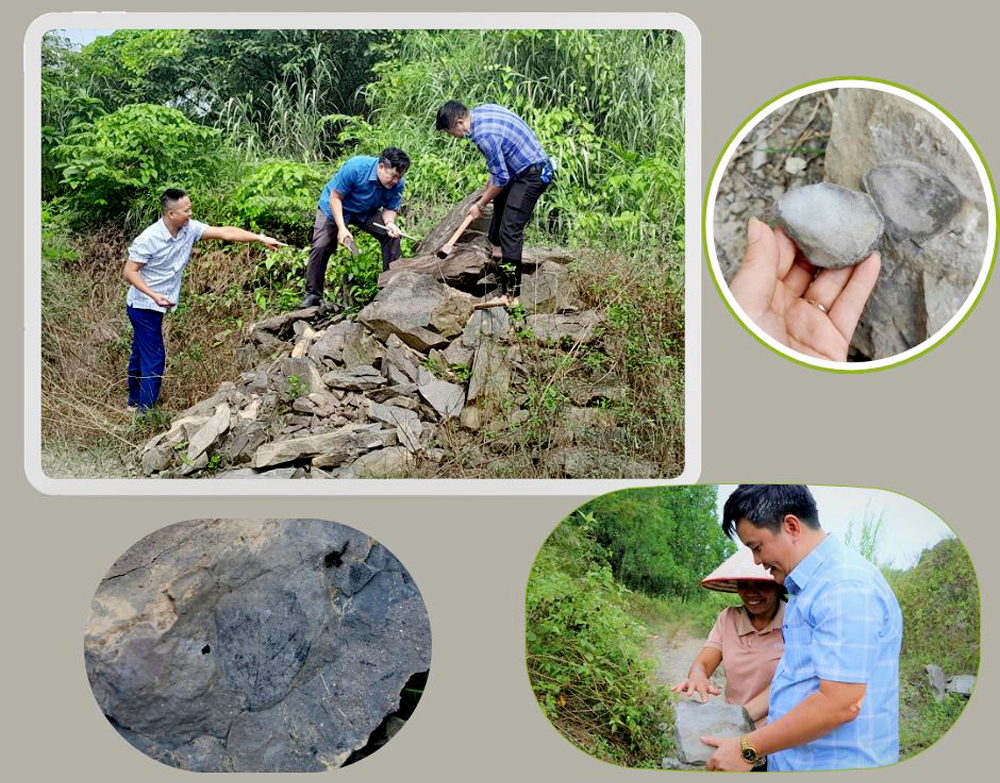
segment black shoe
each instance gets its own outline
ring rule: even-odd
[[[319,295],[310,293],[305,296],[300,305],[300,309],[303,309],[318,306],[322,304],[322,297]]]

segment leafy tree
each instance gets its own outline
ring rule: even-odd
[[[671,595],[689,599],[698,592],[700,579],[735,550],[735,544],[723,534],[717,518],[716,504],[717,488],[711,484],[673,487],[625,490],[600,497],[581,507],[577,515],[579,520],[592,519],[597,542],[604,548],[615,577],[630,588],[652,595]]]

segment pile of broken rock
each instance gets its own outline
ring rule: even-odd
[[[244,364],[257,367],[222,385],[214,395],[183,412],[141,449],[142,474],[166,477],[212,474],[219,478],[349,478],[430,476],[445,456],[435,437],[444,422],[455,419],[468,431],[495,424],[496,410],[503,409],[503,426],[515,425],[529,415],[517,405],[524,377],[521,350],[509,312],[501,308],[474,308],[497,290],[490,269],[489,245],[482,231],[488,215],[472,226],[446,260],[437,258],[435,251],[461,219],[473,193],[424,239],[414,257],[397,260],[381,277],[378,296],[355,316],[336,313],[327,305],[282,314],[249,326]],[[521,332],[540,344],[573,346],[600,340],[601,314],[581,309],[566,267],[573,259],[567,250],[527,247],[521,301],[526,316]],[[597,401],[599,394],[579,404]]]

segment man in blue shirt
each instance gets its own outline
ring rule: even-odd
[[[459,101],[448,101],[439,109],[436,119],[436,129],[457,138],[469,138],[485,156],[489,176],[482,196],[468,209],[468,214],[478,219],[487,204],[493,202],[494,210],[489,232],[493,258],[500,264],[498,275],[502,294],[496,302],[516,307],[520,292],[522,273],[523,230],[532,215],[536,202],[552,180],[553,169],[536,135],[517,115],[496,104],[484,104],[469,110]]]
[[[839,769],[880,766],[898,762],[899,748],[898,690],[902,619],[898,602],[877,567],[824,532],[820,526],[816,504],[807,487],[800,485],[740,485],[725,503],[722,525],[728,536],[734,532],[753,553],[755,562],[763,565],[789,590],[783,625],[784,651],[771,683],[768,724],[740,738],[705,737],[703,741],[718,748],[705,768],[744,772],[766,760],[768,771]]]
[[[202,239],[218,239],[243,242],[259,241],[270,251],[284,245],[279,240],[232,226],[214,227],[192,219],[191,199],[183,189],[170,188],[160,196],[162,218],[144,230],[130,245],[123,273],[130,285],[127,295],[127,312],[134,331],[131,356],[128,367],[128,412],[143,411],[154,406],[158,400],[165,363],[165,354],[162,332],[162,315],[178,303],[184,270],[190,257],[194,243]]]
[[[404,175],[410,164],[408,156],[400,149],[391,147],[384,150],[379,157],[357,156],[349,159],[327,183],[319,198],[311,249],[306,274],[306,295],[300,306],[309,307],[321,304],[328,261],[338,245],[353,244],[353,235],[347,226],[356,225],[380,242],[384,270],[400,256],[400,231],[395,222],[405,185]],[[380,222],[384,228],[375,225]]]

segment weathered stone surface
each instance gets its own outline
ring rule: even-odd
[[[379,286],[384,287],[398,274],[403,271],[428,275],[439,281],[466,292],[475,293],[477,286],[477,281],[481,279],[489,262],[489,252],[477,244],[460,245],[445,259],[437,258],[436,250],[410,258],[397,260],[379,277]]]
[[[943,669],[935,664],[929,664],[925,666],[925,671],[927,672],[929,685],[933,689],[935,698],[938,701],[942,700],[945,694],[946,679]]]
[[[587,406],[597,401],[618,402],[623,402],[627,400],[629,395],[628,387],[614,380],[592,382],[574,381],[568,383],[568,394],[573,403],[579,406]]]
[[[753,729],[753,724],[742,706],[727,704],[720,699],[712,699],[704,704],[691,700],[677,702],[675,709],[675,741],[679,761],[688,764],[705,764],[716,749],[701,742],[700,737],[705,736],[730,737],[745,734]]]
[[[442,353],[443,359],[448,366],[468,366],[472,360],[473,356],[473,351],[462,344],[462,340],[454,340]]]
[[[865,193],[829,183],[819,183],[789,190],[775,205],[775,218],[788,235],[793,239],[809,261],[818,267],[841,268],[856,264],[868,257],[878,246],[884,227],[884,221],[872,198]]]
[[[170,446],[161,446],[146,451],[142,454],[141,461],[141,470],[144,475],[149,476],[167,469],[172,464],[173,450]]]
[[[888,234],[895,240],[909,239],[923,240],[943,230],[951,221],[962,207],[963,197],[947,178],[920,163],[902,160],[883,164],[872,169],[863,179],[864,189],[871,195],[883,216]]]
[[[418,386],[419,393],[434,409],[439,416],[445,419],[452,418],[459,415],[465,403],[465,390],[459,385],[432,378]]]
[[[574,260],[574,256],[568,249],[557,247],[545,247],[532,246],[523,248],[522,255],[522,264],[527,272],[548,262],[563,265],[571,264]]]
[[[520,300],[520,304],[526,313],[551,313],[574,308],[577,304],[574,287],[565,266],[551,261],[544,261],[533,274],[523,273]]]
[[[412,410],[405,408],[380,404],[372,402],[366,411],[369,418],[396,428],[399,441],[405,448],[412,452],[420,451],[420,438],[423,428],[419,415]]]
[[[115,563],[94,596],[85,632],[85,666],[97,702],[124,738],[146,754],[173,766],[196,771],[320,771],[341,765],[398,706],[401,690],[412,675],[429,670],[430,628],[422,598],[407,571],[387,550],[356,529],[320,520],[194,520],[159,530],[136,544]]]
[[[945,692],[958,694],[967,697],[971,695],[975,687],[976,679],[975,675],[965,674],[954,675],[948,678],[945,684]]]
[[[268,470],[257,470],[253,468],[247,467],[245,468],[234,469],[218,473],[216,478],[227,479],[288,479],[293,478],[297,470],[295,467],[279,468]]]
[[[423,240],[417,244],[416,251],[420,254],[429,254],[434,255],[448,240],[464,220],[469,208],[484,193],[481,188],[462,199],[433,230],[426,234]],[[462,245],[471,241],[477,234],[481,235],[488,230],[493,212],[491,203],[479,219],[473,222],[458,241],[453,252],[457,252]]]
[[[473,309],[471,296],[437,281],[429,276],[403,270],[393,277],[372,302],[359,313],[358,317],[380,340],[385,341],[390,334],[396,334],[408,345],[422,352],[434,347],[445,347],[448,337],[459,333]],[[463,311],[466,318],[460,319]]]
[[[376,388],[385,384],[387,380],[379,370],[367,365],[362,365],[343,370],[334,370],[323,375],[322,379],[325,384],[335,389],[342,389],[350,391],[364,391]]]
[[[345,367],[354,367],[364,365],[373,366],[381,360],[383,352],[382,347],[370,332],[361,325],[353,321],[348,321],[348,328],[344,336],[342,360]]]
[[[596,341],[600,333],[599,328],[602,323],[600,314],[591,310],[573,314],[538,314],[528,316],[525,321],[525,326],[539,342],[545,343],[549,342],[558,343],[564,338],[571,340],[575,343],[590,344]]]
[[[326,390],[326,385],[323,381],[314,363],[307,358],[298,358],[286,357],[281,360],[281,373],[288,388],[297,387],[306,389],[310,393],[320,392]],[[291,379],[297,379],[297,384]]]
[[[460,343],[462,347],[473,350],[484,337],[498,337],[507,335],[510,329],[511,321],[510,316],[506,309],[501,307],[496,307],[487,309],[475,311],[468,320],[463,331]]]
[[[354,322],[344,320],[330,326],[322,332],[309,348],[308,355],[315,362],[319,363],[324,359],[329,359],[338,362],[343,362],[343,353],[348,334]]]
[[[852,351],[858,359],[878,359],[897,355],[925,341],[946,323],[968,298],[985,262],[988,227],[987,195],[969,153],[943,123],[922,108],[905,99],[876,90],[839,89],[834,106],[833,123],[825,161],[825,176],[829,181],[853,188],[860,188],[867,173],[880,166],[898,161],[920,164],[944,177],[962,197],[961,206],[951,219],[934,235],[918,240],[886,237],[881,244],[882,270],[852,340]]]
[[[381,425],[372,425],[346,425],[331,432],[269,443],[258,448],[255,456],[254,467],[261,468],[305,458],[322,456],[324,465],[339,464],[373,448],[384,445],[377,433]]]
[[[187,451],[187,459],[193,461],[203,454],[229,427],[231,411],[226,404],[219,404],[216,408],[215,413],[208,421],[204,423],[190,439]]]
[[[372,451],[360,457],[342,470],[338,477],[342,478],[400,478],[408,476],[415,463],[413,456],[408,448],[401,446],[397,447],[389,447]]]
[[[511,360],[509,346],[495,340],[483,340],[476,349],[467,393],[467,401],[472,402],[490,401],[495,405],[505,399],[509,390],[511,375]]]

